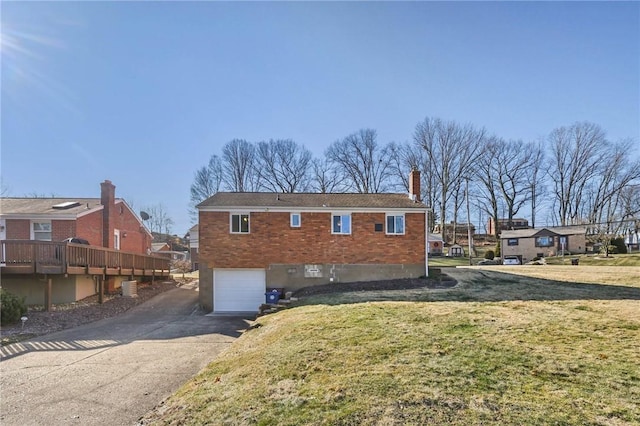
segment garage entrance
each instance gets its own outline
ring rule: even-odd
[[[266,280],[266,273],[264,269],[214,269],[213,302],[214,312],[219,313],[242,312],[257,312],[260,305],[265,302]]]

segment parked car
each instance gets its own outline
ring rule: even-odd
[[[505,256],[503,259],[503,265],[520,265],[521,263],[520,259],[516,256]]]
[[[85,239],[80,238],[76,237],[71,237],[64,240],[63,241],[63,242],[68,243],[81,244],[86,245],[90,245],[90,243]]]

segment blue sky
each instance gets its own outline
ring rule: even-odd
[[[411,141],[416,124],[428,116],[471,123],[507,139],[535,140],[546,136],[553,128],[586,120],[601,125],[613,141],[628,137],[640,142],[640,3],[636,2],[459,2],[179,2],[2,2],[1,136],[1,170],[3,186],[11,197],[32,194],[86,197],[99,197],[99,182],[109,178],[117,187],[116,194],[134,205],[135,210],[161,202],[175,222],[174,232],[181,235],[191,226],[187,210],[194,171],[233,137],[254,141],[291,137],[320,157],[329,144],[363,127],[377,129],[379,143]]]

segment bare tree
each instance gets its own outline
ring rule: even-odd
[[[169,216],[163,204],[159,203],[160,204],[151,205],[142,209],[149,214],[149,218],[146,223],[152,233],[153,232],[163,234],[170,234],[174,222]]]
[[[530,143],[531,166],[527,172],[527,176],[530,190],[531,222],[531,227],[535,229],[536,217],[536,210],[538,207],[538,198],[545,194],[544,176],[545,172],[545,157],[541,142],[533,143]]]
[[[590,230],[594,235],[596,241],[602,243],[607,257],[609,254],[609,247],[612,239],[622,234],[628,226],[628,220],[636,215],[638,211],[638,200],[634,198],[634,182],[640,181],[640,160],[630,161],[629,156],[634,142],[628,140],[615,144],[610,144],[609,148],[601,159],[600,172],[596,178],[585,187],[585,199],[581,216],[586,217]]]
[[[600,160],[600,172],[597,177],[585,187],[586,196],[584,204],[585,210],[583,214],[587,219],[589,223],[601,223],[615,221],[628,214],[625,207],[626,201],[623,197],[626,189],[632,186],[633,182],[640,179],[640,160],[632,161],[628,158],[634,142],[628,140],[615,144],[610,144]]]
[[[5,184],[0,177],[0,197],[6,197],[10,195],[10,188],[7,186]]]
[[[552,164],[548,171],[548,175],[552,183],[559,222],[562,226],[581,223],[580,211],[587,186],[599,173],[600,159],[604,157],[607,149],[607,144],[604,131],[598,126],[592,123],[584,122],[579,122],[567,127],[561,127],[553,130],[549,136],[549,141],[551,145]]]
[[[223,146],[222,155],[223,181],[227,190],[238,192],[242,192],[255,191],[258,186],[258,178],[255,172],[255,148],[253,144],[241,139],[234,139]]]
[[[390,161],[389,169],[393,184],[397,191],[409,191],[409,171],[414,167],[421,171],[421,199],[426,205],[431,206],[436,205],[440,193],[438,181],[435,174],[430,166],[425,150],[416,144],[404,143],[400,144],[392,143],[388,146],[388,153]],[[438,215],[430,214],[432,220]]]
[[[311,187],[312,191],[322,193],[338,193],[345,192],[344,180],[337,166],[325,158],[323,159],[314,159],[312,162],[312,174]]]
[[[631,184],[624,188],[621,192],[621,198],[622,213],[623,219],[632,218],[634,222],[640,221],[640,183],[636,184]]]
[[[388,146],[389,164],[389,173],[391,184],[398,191],[409,192],[409,171],[413,169],[420,170],[423,164],[423,159],[422,150],[408,143],[399,144],[392,141]]]
[[[472,174],[474,164],[480,153],[482,144],[486,136],[486,131],[482,129],[476,129],[471,124],[461,125],[453,121],[444,122],[440,119],[428,117],[417,125],[414,135],[414,140],[416,144],[424,149],[428,160],[428,169],[434,173],[434,178],[438,184],[440,192],[438,199],[442,238],[446,237],[445,228],[450,199],[459,189],[464,179]]]
[[[502,202],[499,193],[497,170],[494,160],[498,154],[499,146],[499,138],[492,137],[487,139],[479,157],[478,157],[473,175],[477,183],[476,187],[475,196],[480,207],[493,221],[494,224],[498,224],[500,217],[500,210],[502,206]],[[498,226],[493,226],[493,235],[497,238],[499,234]]]
[[[256,155],[256,172],[259,176],[260,188],[268,191],[289,193],[307,190],[309,179],[309,167],[312,156],[309,150],[293,141],[294,140],[271,140],[268,142],[259,142],[257,146]]]
[[[531,201],[532,195],[531,187],[533,179],[531,173],[540,167],[533,162],[539,158],[534,144],[527,144],[519,140],[507,142],[501,139],[496,142],[495,156],[493,161],[496,167],[496,176],[498,185],[503,199],[506,212],[507,228],[511,228],[513,219],[523,206]]]
[[[389,174],[389,160],[386,148],[378,148],[376,131],[372,129],[362,129],[357,132],[333,143],[326,151],[326,156],[329,161],[341,168],[344,173],[349,189],[360,193],[377,193],[385,191]]]
[[[189,212],[193,222],[197,221],[198,212],[195,207],[198,204],[219,191],[222,184],[223,174],[222,164],[220,158],[216,155],[212,155],[207,165],[197,170],[194,175],[194,180],[190,188],[190,205]]]

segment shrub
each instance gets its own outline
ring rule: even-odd
[[[496,257],[500,257],[501,255],[501,248],[500,239],[498,239],[496,244],[495,255]]]
[[[606,246],[603,245],[600,249],[600,253],[603,254],[617,254],[618,252],[618,247],[614,245],[610,245]]]
[[[185,274],[191,272],[192,270],[192,266],[190,261],[184,260],[173,260],[171,263],[171,269],[173,270],[177,270],[177,272],[181,272],[184,279]]]
[[[493,260],[495,257],[495,252],[492,250],[487,250],[485,253],[484,258],[489,260]]]
[[[0,288],[0,323],[5,324],[15,323],[19,321],[21,317],[27,313],[27,309],[24,297],[19,297]]]
[[[611,245],[615,246],[617,249],[617,253],[622,254],[626,254],[627,252],[627,248],[624,242],[624,238],[623,237],[619,237],[611,240]]]

